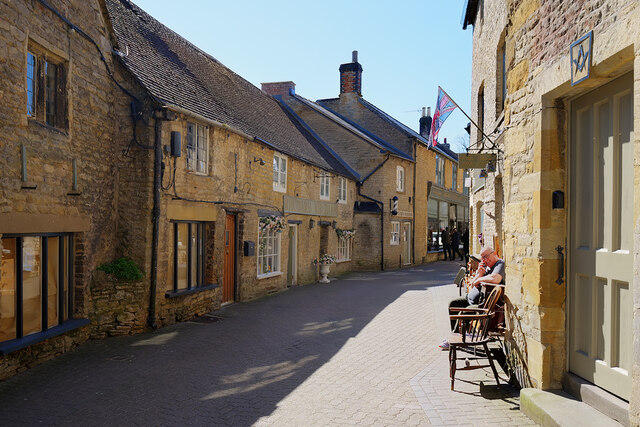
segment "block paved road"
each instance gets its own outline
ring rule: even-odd
[[[228,306],[204,318],[167,327],[152,333],[90,342],[80,348],[0,383],[0,425],[181,425],[278,426],[389,425],[533,425],[518,409],[518,393],[508,385],[498,388],[487,370],[460,372],[455,393],[449,390],[447,354],[436,347],[447,331],[446,302],[458,292],[451,283],[460,264],[454,262],[440,262],[397,271],[352,274],[326,284],[304,285],[260,300]]]

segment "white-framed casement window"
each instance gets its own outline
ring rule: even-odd
[[[399,245],[400,241],[400,222],[395,221],[391,221],[391,237],[390,244],[393,245]]]
[[[287,176],[287,157],[280,154],[274,154],[273,165],[273,190],[280,192],[286,192]]]
[[[436,154],[436,183],[439,185],[443,186],[445,185],[445,181],[444,176],[445,178],[444,158],[440,155]]]
[[[280,273],[280,261],[281,233],[273,230],[261,229],[259,226],[258,237],[257,275],[259,277],[267,277],[271,275],[275,275]]]
[[[405,171],[403,167],[401,166],[397,166],[396,188],[397,191],[404,192],[405,186]]]
[[[343,177],[339,177],[338,184],[338,191],[339,195],[338,200],[339,203],[346,204],[347,202],[347,179]]]
[[[207,174],[208,146],[208,126],[187,122],[187,169],[195,172],[199,174]]]
[[[456,189],[457,191],[457,166],[458,165],[454,164],[452,166],[452,184],[451,189],[455,191]]]
[[[320,178],[320,199],[325,200],[329,200],[330,198],[330,176],[327,174],[323,174]]]
[[[337,260],[338,262],[345,261],[350,261],[350,251],[351,239],[344,237],[338,237],[338,253]]]

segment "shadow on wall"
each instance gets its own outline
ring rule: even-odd
[[[528,372],[527,359],[527,346],[526,339],[520,320],[517,316],[517,312],[518,308],[514,306],[507,296],[505,296],[505,319],[507,329],[505,335],[505,343],[507,355],[507,364],[510,377],[510,382],[516,386],[521,388],[534,387]]]

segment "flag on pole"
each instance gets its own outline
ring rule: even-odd
[[[433,116],[430,135],[433,146],[437,146],[437,137],[443,123],[457,106],[438,85],[438,95],[436,108]]]

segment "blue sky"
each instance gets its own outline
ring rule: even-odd
[[[417,131],[422,106],[434,109],[439,85],[469,114],[471,94],[471,27],[463,32],[460,24],[463,0],[442,1],[430,0],[325,0],[321,1],[257,0],[222,1],[192,0],[177,2],[173,0],[133,0],[139,7],[258,87],[263,82],[294,80],[298,94],[312,100],[337,97],[339,93],[339,65],[351,61],[351,52],[356,49],[363,69],[362,82],[363,97]],[[462,151],[461,140],[467,133],[463,130],[469,120],[457,110],[445,122],[438,138],[441,142],[445,136],[455,151]]]

